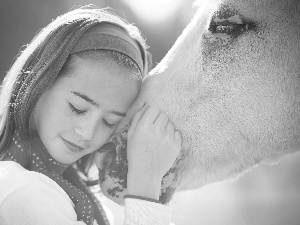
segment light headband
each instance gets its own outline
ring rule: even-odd
[[[141,51],[138,45],[129,34],[119,26],[115,24],[107,22],[103,22],[91,28],[87,31],[80,37],[70,53],[71,54],[83,51],[92,50],[110,50],[118,52],[126,55],[132,59],[137,65],[142,75],[144,70],[143,63],[143,59]]]

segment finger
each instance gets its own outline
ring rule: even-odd
[[[169,121],[166,127],[166,132],[169,134],[174,136],[175,129],[173,123]]]
[[[137,125],[143,116],[145,112],[149,106],[145,103],[141,109],[135,114],[131,122],[130,127],[128,131],[128,135],[129,135],[135,130]]]
[[[158,125],[159,126],[161,130],[165,131],[166,129],[167,124],[169,120],[166,114],[164,113],[160,113],[154,123]]]
[[[182,144],[182,138],[181,133],[177,130],[175,130],[174,135],[174,139],[176,144],[179,145],[180,149],[178,150],[181,150]]]
[[[159,107],[153,106],[149,106],[149,107],[145,112],[143,116],[140,121],[142,123],[146,125],[150,124],[154,124],[154,123],[160,112],[158,108]]]

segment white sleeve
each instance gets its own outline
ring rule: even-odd
[[[85,225],[85,223],[77,221],[77,216],[75,211],[71,204],[62,197],[56,190],[45,185],[35,186],[31,185],[27,185],[17,189],[4,199],[0,206],[0,224],[3,225]]]
[[[125,220],[124,225],[169,225],[171,224],[171,220],[172,208],[169,206],[164,205],[157,203],[142,200],[136,199],[126,198],[125,201]]]

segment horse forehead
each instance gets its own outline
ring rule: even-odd
[[[238,10],[239,10],[247,15],[244,16],[254,17],[258,16],[259,17],[264,17],[268,14],[272,14],[276,15],[286,14],[284,15],[289,16],[290,13],[294,15],[295,16],[299,16],[300,8],[300,1],[296,0],[225,0],[221,2],[225,4],[230,4],[236,8]]]
[[[221,0],[221,2],[226,3],[231,3],[237,5],[243,5],[261,7],[268,7],[269,9],[280,7],[289,6],[293,6],[290,4],[295,3],[294,6],[296,6],[298,2],[298,0]]]
[[[265,20],[267,18],[272,18],[272,16],[277,17],[279,16],[293,18],[300,18],[300,0],[221,0],[207,1],[199,0],[194,3],[201,8],[210,8],[206,6],[209,6],[217,11],[219,6],[225,5],[229,5],[233,7],[237,12],[242,14],[246,17],[258,20],[253,22],[259,22],[260,18]],[[280,22],[277,19],[276,22]]]
[[[197,13],[198,15],[193,23],[190,24],[190,32],[186,32],[186,35],[182,35],[185,40],[177,43],[181,46],[185,46],[189,53],[192,47],[194,54],[190,54],[186,57],[190,62],[194,59],[199,63],[206,59],[211,54],[203,49],[199,51],[195,48],[195,44],[199,47],[203,48],[207,45],[203,42],[203,38],[202,34],[205,34],[210,25],[209,24],[217,14],[217,18],[224,16],[223,20],[229,16],[227,15],[234,15],[231,13],[236,13],[236,16],[241,19],[241,22],[246,23],[252,22],[257,26],[260,31],[265,30],[276,39],[280,38],[279,34],[283,33],[290,40],[289,44],[295,43],[299,41],[300,27],[300,0],[219,0],[221,1],[216,0],[217,3],[212,8],[211,12],[206,16],[198,16],[204,12],[200,10]],[[276,45],[277,50],[286,47],[277,40]],[[294,53],[299,49],[299,45],[295,45]],[[198,57],[193,57],[194,55],[202,56],[200,61]],[[258,32],[255,36],[259,36]],[[208,54],[203,54],[204,52]]]

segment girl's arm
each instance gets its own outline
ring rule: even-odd
[[[125,198],[125,220],[124,225],[170,225],[171,223],[172,207],[161,204],[143,200],[129,198]]]
[[[173,123],[170,122],[166,114],[160,112],[157,107],[144,106],[133,118],[128,134],[127,154],[128,162],[127,189],[128,195],[138,196],[158,200],[161,188],[161,182],[163,177],[172,166],[180,152],[181,148],[181,136],[179,132],[175,130]],[[171,208],[162,204],[136,199],[126,198],[125,203],[125,224],[144,224],[169,225],[171,218]]]

